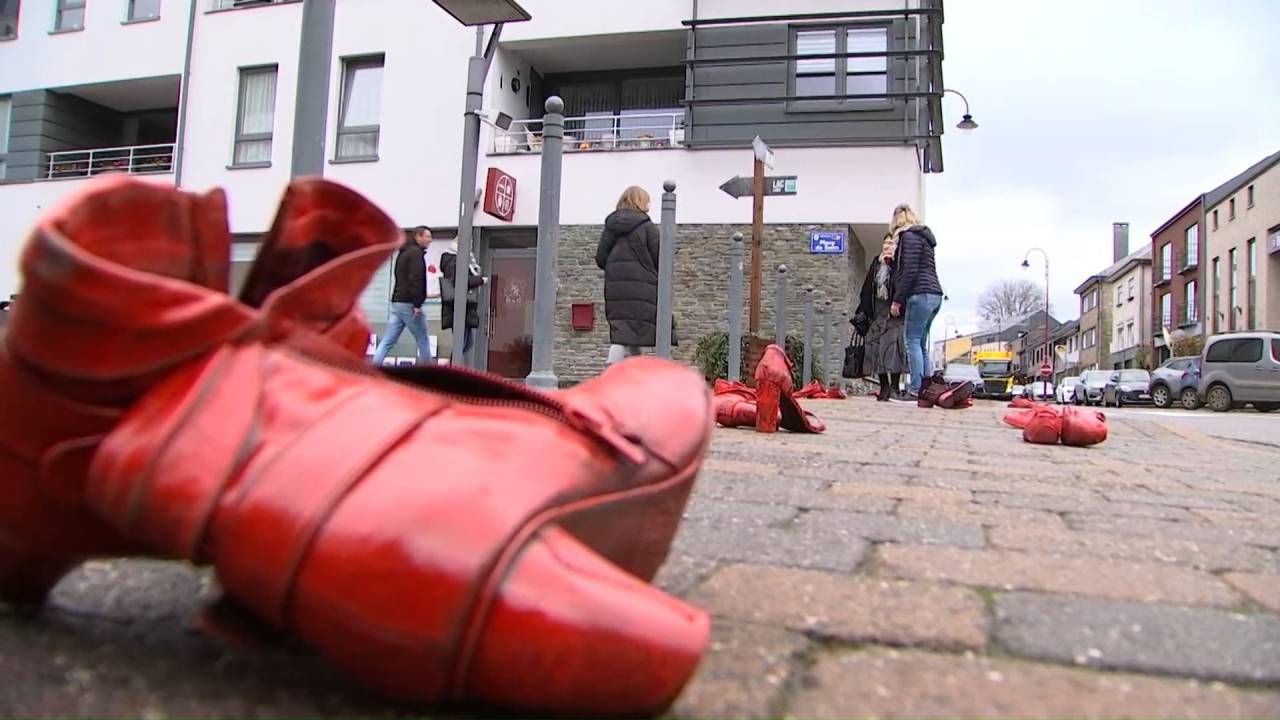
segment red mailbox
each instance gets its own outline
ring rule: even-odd
[[[574,331],[587,331],[592,329],[594,324],[594,303],[587,302],[583,303],[571,303],[571,326]]]

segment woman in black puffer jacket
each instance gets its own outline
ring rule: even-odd
[[[936,270],[935,250],[937,242],[931,230],[922,224],[910,206],[903,204],[894,209],[892,231],[897,239],[893,276],[894,294],[890,311],[893,316],[904,316],[904,330],[910,373],[907,399],[914,400],[918,395],[924,378],[931,374],[928,345],[930,328],[940,308],[944,295]]]
[[[619,200],[615,211],[607,217],[596,254],[597,265],[605,272],[605,313],[609,326],[611,343],[607,363],[612,364],[630,356],[640,355],[642,348],[656,346],[656,329],[660,235],[659,228],[649,219],[650,197],[644,189],[633,186],[626,189]]]

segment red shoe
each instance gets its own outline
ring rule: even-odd
[[[713,402],[717,423],[725,427],[756,427],[758,414],[756,390],[741,383],[719,380],[715,381]],[[825,431],[825,425],[813,414],[804,410],[793,400],[784,395],[780,399],[780,405],[777,424],[790,432],[805,433],[820,433]]]
[[[756,425],[757,432],[766,433],[773,433],[777,431],[780,414],[780,403],[783,396],[791,397],[792,385],[792,364],[789,358],[777,344],[770,344],[765,350],[755,370],[754,376],[758,411]]]
[[[1105,415],[1100,411],[1085,409],[1068,406],[1063,408],[1062,419],[1061,441],[1067,446],[1084,447],[1104,442],[1107,438],[1108,432]]]
[[[792,394],[797,399],[826,398],[827,392],[818,380],[813,380]]]
[[[112,430],[126,407],[178,367],[238,335],[270,332],[270,323],[259,322],[254,310],[225,295],[230,257],[225,196],[219,191],[196,195],[116,176],[100,179],[53,208],[36,227],[20,259],[24,282],[22,302],[15,304],[0,353],[0,486],[0,598],[39,605],[58,578],[85,558],[136,553],[140,548],[85,509],[82,496],[85,471],[103,435]],[[391,221],[353,192],[323,181],[303,181],[290,188],[276,224],[264,243],[264,262],[271,262],[272,282],[286,282],[310,271],[320,263],[358,245],[367,249],[332,264],[302,292],[286,293],[279,304],[305,310],[305,323],[326,339],[336,339],[350,347],[362,331],[361,353],[368,337],[354,300],[360,290],[349,277],[367,278],[394,245],[370,247],[400,237]],[[346,304],[334,300],[343,290],[349,290]]]
[[[936,405],[945,409],[957,409],[972,406],[971,397],[975,389],[974,384],[970,381],[963,381],[948,386],[938,394]]]

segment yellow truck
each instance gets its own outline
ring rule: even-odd
[[[1013,395],[1012,388],[1014,384],[1013,353],[997,351],[980,351],[975,354],[974,361],[983,381],[982,386],[976,389],[975,396],[1006,400],[1011,399]]]

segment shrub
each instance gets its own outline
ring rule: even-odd
[[[695,346],[693,361],[708,381],[728,378],[728,332],[715,332],[702,337]],[[803,376],[802,369],[803,365],[804,345],[802,338],[794,335],[787,335],[785,341],[785,350],[793,364],[793,385],[797,388],[801,387]],[[824,380],[819,359],[816,355],[812,360],[812,377],[820,381]],[[744,359],[748,352],[748,337],[744,335],[741,342],[741,355]]]
[[[1202,336],[1185,336],[1184,337],[1173,339],[1172,346],[1173,355],[1178,357],[1185,356],[1198,356],[1203,352],[1204,340]]]

